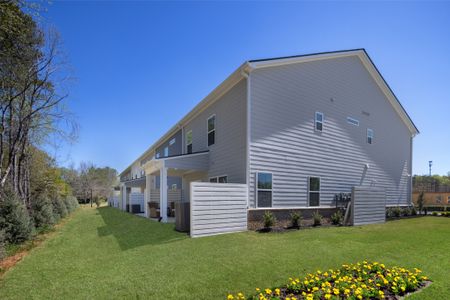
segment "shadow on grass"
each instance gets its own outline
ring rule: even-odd
[[[97,208],[97,212],[103,219],[105,225],[97,228],[98,236],[103,237],[112,235],[117,241],[122,251],[146,245],[156,245],[168,243],[188,238],[186,234],[175,231],[174,224],[167,224],[155,222],[142,217],[135,216],[131,214],[123,212],[117,209],[109,207],[102,207]]]

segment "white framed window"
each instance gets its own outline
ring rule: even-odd
[[[373,130],[368,128],[367,131],[367,142],[368,144],[372,144],[372,142],[373,144],[374,134]]]
[[[272,207],[272,188],[273,174],[268,172],[257,172],[256,175],[256,194],[257,200],[256,198],[257,207]]]
[[[176,138],[174,138],[170,140],[169,145],[171,145],[175,144],[176,140]]]
[[[171,189],[174,190],[178,189],[177,188],[177,184],[175,183],[171,185]]]
[[[347,117],[347,121],[350,125],[351,124],[355,126],[359,126],[359,120],[356,119],[351,117]]]
[[[192,147],[192,130],[189,130],[186,134],[186,153],[191,154],[193,150]]]
[[[447,201],[448,204],[450,204],[450,196],[448,196]]]
[[[323,128],[324,116],[322,112],[315,112],[315,130],[318,131],[322,132]]]
[[[309,206],[320,206],[320,177],[312,177],[312,176],[308,178],[308,198]]]
[[[156,156],[157,159],[160,158],[160,153],[158,152],[157,151]]]
[[[442,197],[443,196],[440,195],[436,196],[436,203],[440,203],[439,204],[442,202]]]
[[[164,157],[168,157],[169,155],[169,148],[167,145],[164,149]]]
[[[216,115],[214,114],[207,119],[207,143],[208,147],[215,144],[215,138],[216,120]]]
[[[227,175],[222,175],[224,176],[219,176],[211,177],[209,178],[209,182],[216,183],[226,183],[228,182],[227,177]]]

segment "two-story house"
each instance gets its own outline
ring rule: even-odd
[[[156,202],[165,210],[175,201],[189,202],[189,188],[192,181],[205,181],[223,183],[243,183],[248,185],[248,212],[264,209],[291,209],[328,208],[333,206],[334,195],[341,192],[350,192],[353,186],[376,186],[386,190],[386,205],[411,205],[411,181],[413,137],[418,134],[418,130],[363,48],[352,50],[287,57],[246,61],[234,72],[127,168],[121,173],[122,209],[131,201],[130,193],[145,193],[145,202]],[[164,213],[160,216],[166,221],[168,215]],[[143,205],[147,216],[148,205]]]

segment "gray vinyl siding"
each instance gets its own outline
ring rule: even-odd
[[[321,206],[332,205],[334,194],[341,192],[351,192],[352,187],[360,185],[384,188],[386,192],[386,205],[405,205],[409,203],[411,190],[409,173],[411,169],[411,135],[407,127],[396,113],[383,93],[358,58],[354,56],[253,70],[250,76],[250,118],[251,124],[249,168],[250,172],[249,177],[250,206],[255,208],[255,171],[267,171],[273,173],[273,207],[300,207],[307,206],[308,176],[317,176],[321,178],[321,191],[320,202]],[[315,132],[314,127],[314,117],[316,110],[324,114],[323,132]],[[374,129],[374,144],[366,144],[366,128]],[[359,127],[347,123],[347,117],[352,117],[359,120]],[[369,169],[365,170],[365,164],[369,164]],[[369,112],[369,116],[362,112]]]
[[[233,183],[246,183],[246,116],[247,106],[246,81],[244,78],[223,95],[213,104],[204,110],[187,124],[184,129],[184,135],[192,129],[193,153],[202,151],[209,150],[209,166],[208,177],[226,175],[228,176],[228,182]],[[207,119],[214,114],[216,115],[216,123],[215,144],[209,147],[207,145]],[[186,145],[184,145],[184,151],[186,151]],[[184,140],[186,144],[186,138]]]
[[[182,132],[183,131],[179,130],[158,147],[155,152],[155,158],[157,153],[159,153],[160,157],[164,157],[164,147],[169,146],[169,156],[179,155],[182,154]],[[175,143],[171,145],[170,146],[169,144],[172,139],[175,139]]]
[[[170,189],[174,183],[175,184],[176,184],[178,189],[181,189],[182,187],[182,181],[181,177],[172,176],[168,176],[167,179],[167,187]],[[155,176],[155,185],[156,189],[159,189],[160,187],[160,176]]]

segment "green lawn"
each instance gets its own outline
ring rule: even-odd
[[[246,293],[253,292],[255,287],[269,287],[285,283],[290,276],[298,276],[317,269],[334,268],[346,262],[357,262],[365,259],[382,262],[389,266],[400,265],[408,268],[419,267],[435,282],[429,287],[410,299],[450,299],[450,218],[428,217],[389,222],[385,224],[360,227],[325,228],[309,229],[278,234],[263,234],[249,232],[194,239],[173,230],[173,225],[158,223],[105,207],[99,209],[83,208],[74,213],[73,217],[50,239],[40,247],[35,249],[21,262],[7,273],[0,281],[0,299],[65,299],[69,298],[96,299],[126,298],[153,299],[223,299],[227,292],[242,291]]]

